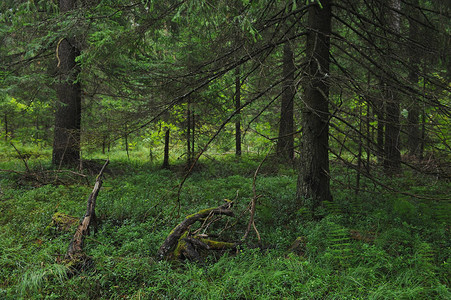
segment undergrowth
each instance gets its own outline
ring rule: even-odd
[[[56,211],[80,218],[86,210],[86,200],[93,186],[78,181],[65,185],[52,184],[36,186],[16,181],[18,174],[3,172],[0,179],[0,299],[287,299],[449,299],[451,271],[451,204],[446,198],[451,183],[444,181],[431,182],[430,178],[413,173],[387,182],[403,191],[404,195],[391,192],[363,178],[357,195],[354,188],[355,174],[338,165],[332,167],[334,201],[323,205],[320,220],[312,220],[294,201],[296,194],[296,172],[288,167],[272,163],[265,163],[256,181],[257,203],[255,223],[263,242],[260,248],[254,232],[250,233],[249,243],[219,257],[209,256],[201,262],[170,263],[165,261],[157,262],[154,257],[169,231],[187,215],[204,208],[221,205],[224,199],[234,200],[236,216],[229,229],[219,237],[238,242],[243,236],[248,220],[247,206],[253,195],[252,188],[253,176],[261,157],[244,157],[240,159],[231,156],[202,159],[199,169],[189,177],[178,198],[178,186],[184,175],[183,166],[173,166],[171,170],[162,170],[154,164],[124,160],[111,160],[112,172],[107,173],[97,201],[96,212],[100,220],[98,232],[85,240],[85,251],[94,260],[94,267],[72,277],[60,262],[74,232],[52,229],[51,220]],[[2,169],[24,170],[23,164],[18,158],[6,160],[2,157]],[[48,166],[48,154],[30,156],[30,167]],[[88,182],[93,183],[96,176],[88,174]],[[211,231],[222,231],[212,225]]]

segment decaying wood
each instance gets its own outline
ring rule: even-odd
[[[109,162],[109,160],[107,160],[100,171],[97,177],[93,190],[88,199],[87,204],[87,209],[84,217],[77,229],[68,248],[66,259],[74,260],[79,258],[83,253],[83,245],[84,237],[89,234],[90,226],[92,225],[96,226],[96,218],[95,211],[96,199],[98,195],[100,189],[102,185],[102,176],[105,169]]]
[[[223,215],[232,216],[234,215],[231,210],[232,202],[228,202],[218,207],[205,209],[191,215],[189,215],[178,225],[173,229],[157,252],[157,259],[162,260],[172,255],[178,259],[182,253],[190,259],[197,259],[198,255],[196,248],[210,249],[214,243],[217,243],[215,250],[223,249],[227,246],[231,247],[236,244],[230,243],[216,242],[198,237],[198,238],[190,236],[188,231],[191,225],[214,215]]]

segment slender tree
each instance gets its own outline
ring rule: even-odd
[[[419,16],[418,6],[419,6],[418,0],[412,0],[413,7],[410,8],[411,14],[410,12],[411,17],[409,20],[409,36],[410,42],[408,46],[408,50],[410,67],[408,75],[408,78],[414,87],[418,85],[419,75],[419,55],[416,44],[419,39],[419,28],[418,24]],[[416,157],[420,157],[420,148],[421,140],[419,124],[419,118],[421,106],[418,97],[414,94],[410,96],[410,100],[408,104],[408,137],[407,146],[409,155]]]
[[[329,84],[330,45],[331,23],[331,0],[322,0],[322,7],[317,3],[309,8],[309,16],[308,20],[309,30],[307,38],[308,78],[304,94],[302,108],[302,134],[300,148],[301,153],[297,189],[297,198],[299,203],[310,208],[313,213],[322,201],[332,201],[330,189],[328,149],[329,121],[330,115],[328,106]]]
[[[400,173],[401,169],[400,140],[400,94],[397,90],[397,87],[393,84],[388,84],[385,92],[386,102],[386,120],[385,139],[384,150],[385,154],[383,163],[386,174]],[[400,16],[399,12],[401,8],[401,4],[400,0],[388,0],[388,28],[396,34],[400,34]],[[391,49],[392,53],[398,49]],[[388,62],[392,65],[395,65],[390,61]]]
[[[169,150],[170,132],[170,128],[166,128],[165,135],[164,153],[164,158],[162,168],[165,169],[169,169],[170,165],[169,164]]]
[[[235,68],[235,110],[238,111],[237,115],[237,119],[235,122],[235,131],[236,153],[235,151],[236,156],[241,156],[242,149],[241,148],[242,144],[241,143],[241,122],[240,118],[241,96],[241,84],[240,71],[240,67]]]
[[[81,88],[80,83],[77,78],[80,71],[75,58],[81,54],[76,46],[74,38],[64,37],[58,42],[56,51],[58,60],[57,69],[57,78],[56,89],[58,100],[55,115],[55,123],[53,147],[52,162],[54,165],[75,166],[79,163],[80,157],[80,135],[81,113]],[[59,5],[61,15],[69,12],[75,8],[75,0],[60,0]]]
[[[294,158],[294,139],[293,135],[294,129],[294,103],[295,89],[294,82],[295,72],[294,55],[289,42],[284,44],[283,53],[283,68],[282,75],[284,79],[282,87],[282,98],[280,119],[277,146],[277,152],[282,161],[291,162]]]

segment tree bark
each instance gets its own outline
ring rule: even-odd
[[[316,4],[309,8],[309,32],[307,38],[307,56],[309,60],[308,72],[309,76],[307,84],[305,88],[304,99],[301,111],[302,115],[302,127],[303,131],[300,148],[301,152],[298,181],[297,184],[297,200],[299,204],[308,207],[313,214],[323,201],[332,201],[330,190],[329,167],[328,149],[329,121],[330,114],[328,107],[329,83],[329,69],[330,59],[329,55],[330,47],[331,19],[331,0],[322,0],[322,7]]]
[[[295,70],[294,55],[289,42],[284,44],[283,59],[283,73],[282,75],[284,79],[283,84],[282,98],[280,120],[278,141],[277,142],[277,153],[282,162],[291,162],[294,158],[294,139],[293,135],[294,129],[294,120],[293,116],[294,110],[294,98],[295,94],[294,77]]]
[[[97,177],[93,190],[88,199],[87,204],[87,209],[85,214],[76,231],[68,248],[66,255],[66,259],[78,259],[77,255],[83,254],[83,245],[84,239],[89,233],[91,224],[92,225],[96,226],[96,218],[95,211],[96,199],[102,185],[102,178],[104,171],[108,164],[110,160],[107,160],[100,171]]]
[[[386,118],[385,141],[384,150],[385,154],[384,159],[384,167],[385,173],[389,175],[396,174],[401,172],[400,136],[400,96],[398,92],[396,92],[396,86],[389,84],[386,93]],[[400,0],[388,0],[389,11],[388,12],[389,19],[388,20],[388,25],[393,32],[400,33],[400,15],[398,12],[401,8]],[[394,65],[392,62],[389,62],[390,67]]]
[[[165,134],[165,138],[164,155],[164,159],[162,167],[164,169],[169,169],[170,165],[169,164],[169,148],[170,134],[170,130],[171,129],[167,128]]]
[[[419,124],[420,106],[419,99],[412,95],[408,111],[408,137],[407,146],[409,155],[416,157],[420,157],[420,145],[421,141]],[[419,60],[419,54],[416,50],[415,42],[419,40],[418,24],[415,20],[419,20],[419,15],[418,11],[415,7],[411,8],[412,12],[412,17],[414,20],[409,19],[409,38],[412,42],[408,48],[410,68],[408,76],[409,81],[415,86],[418,86]],[[418,0],[414,0],[412,5],[418,6]]]
[[[187,129],[186,133],[187,147],[187,168],[189,169],[192,163],[192,158],[191,139],[191,102],[190,98],[188,98],[187,103]]]
[[[240,71],[240,67],[238,66],[235,70],[235,110],[238,111],[236,115],[237,119],[235,123],[235,130],[236,152],[236,156],[241,156],[242,151],[241,144],[241,122],[240,118],[241,98],[241,86]]]
[[[378,160],[379,163],[382,163],[384,158],[384,129],[385,117],[384,113],[385,109],[384,110],[385,105],[383,99],[376,99],[374,108],[377,121],[376,137],[377,153],[376,153]],[[383,86],[383,84],[381,81],[381,86]]]
[[[80,155],[80,134],[81,112],[81,86],[77,79],[80,72],[75,60],[80,53],[72,39],[64,38],[59,41],[57,48],[58,68],[58,77],[56,87],[56,91],[58,98],[55,115],[55,123],[53,147],[52,162],[55,165],[62,165],[72,167],[79,165]],[[72,10],[75,6],[75,0],[60,0],[59,7],[62,14]]]

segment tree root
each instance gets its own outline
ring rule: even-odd
[[[189,230],[191,225],[192,225],[198,221],[202,221],[215,215],[221,215],[234,216],[233,212],[229,209],[232,207],[233,202],[230,201],[218,207],[205,209],[191,215],[189,215],[177,226],[173,229],[157,252],[157,260],[169,259],[170,260],[176,260],[185,258],[191,260],[200,260],[201,257],[199,252],[206,250],[219,250],[234,249],[237,245],[237,243],[222,242],[208,239],[203,235],[191,235]]]

